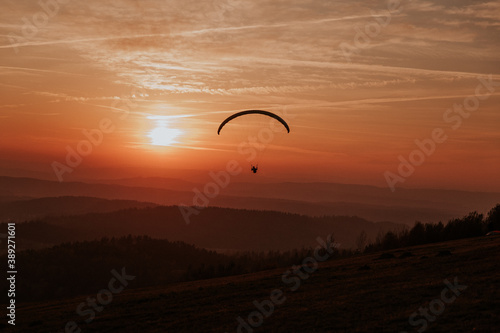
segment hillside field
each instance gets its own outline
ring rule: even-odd
[[[500,271],[498,264],[500,257],[500,237],[480,237],[471,239],[426,245],[345,259],[336,259],[320,263],[318,269],[307,275],[303,268],[296,274],[289,272],[290,267],[244,275],[183,283],[168,286],[143,289],[128,289],[114,295],[112,301],[95,312],[95,319],[85,322],[91,315],[79,316],[76,312],[77,307],[88,298],[96,295],[83,295],[70,299],[18,305],[15,328],[5,326],[1,329],[8,332],[64,332],[65,325],[73,320],[78,327],[67,332],[121,332],[406,332],[500,332]],[[259,313],[254,303],[265,305]],[[271,299],[279,303],[270,307]],[[90,307],[82,307],[89,312]]]

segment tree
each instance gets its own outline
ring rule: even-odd
[[[394,249],[399,247],[399,241],[398,237],[394,232],[390,231],[388,232],[387,232],[383,239],[382,244],[382,248],[385,250]]]
[[[462,218],[449,221],[444,230],[446,235],[446,239],[449,240],[464,238],[480,236],[484,234],[484,228],[485,224],[483,220],[483,214],[480,214],[475,211],[470,213]]]
[[[362,252],[364,249],[366,245],[367,239],[367,234],[363,229],[359,235],[356,240],[356,244],[358,251]]]
[[[417,221],[412,229],[410,230],[409,235],[409,245],[417,245],[424,244],[425,242],[425,227],[421,222]]]
[[[488,231],[499,230],[500,230],[500,204],[498,204],[488,212],[488,216],[486,220],[487,226]]]

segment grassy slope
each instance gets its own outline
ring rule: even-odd
[[[484,237],[416,247],[391,252],[398,257],[402,252],[411,251],[415,256],[404,259],[399,258],[378,260],[380,253],[322,263],[317,271],[304,281],[298,290],[293,293],[280,279],[286,268],[241,276],[186,283],[160,288],[138,290],[129,289],[120,294],[89,324],[83,323],[82,318],[75,314],[75,309],[87,296],[39,304],[25,304],[18,309],[16,332],[60,332],[68,320],[78,321],[83,332],[235,332],[237,326],[236,317],[241,316],[245,319],[255,308],[252,302],[266,300],[273,289],[279,288],[285,291],[286,301],[275,308],[274,313],[254,332],[399,332],[403,330],[414,333],[422,326],[412,327],[408,321],[410,314],[422,307],[427,307],[433,299],[440,297],[444,278],[452,281],[456,275],[459,283],[469,286],[452,304],[446,306],[444,311],[428,328],[427,332],[500,332],[500,271],[498,267],[500,238]],[[452,256],[435,257],[440,250],[451,250]],[[370,266],[370,270],[359,270],[366,264]]]

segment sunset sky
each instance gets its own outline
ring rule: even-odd
[[[103,134],[102,140],[64,180],[88,177],[88,171],[107,168],[122,169],[123,173],[115,176],[156,176],[151,170],[187,170],[223,170],[229,160],[236,160],[248,171],[247,163],[258,162],[264,178],[293,181],[324,181],[388,186],[384,174],[387,170],[397,175],[400,155],[407,159],[417,147],[415,140],[430,140],[434,129],[440,128],[446,137],[404,183],[398,183],[397,187],[424,187],[498,191],[500,160],[500,1],[401,1],[398,9],[396,1],[215,0],[211,1],[173,0],[58,1],[54,0],[30,1],[3,0],[0,15],[0,173],[12,175],[18,170],[30,170],[57,181],[52,162],[66,163],[67,145],[74,148],[86,138],[82,131],[98,128],[104,119],[112,122],[113,130]],[[236,148],[250,131],[260,128],[254,120],[235,122],[233,129],[217,135],[218,124],[232,113],[247,109],[263,109],[281,114],[289,122],[291,133],[276,133],[263,154],[256,161],[248,161]],[[256,119],[269,127],[269,120]]]

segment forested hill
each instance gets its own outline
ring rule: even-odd
[[[18,289],[17,300],[21,302],[69,297],[93,292],[106,283],[112,269],[120,273],[122,269],[129,275],[139,277],[130,288],[140,288],[149,286],[164,285],[176,282],[206,279],[225,276],[242,274],[295,264],[305,257],[313,255],[313,249],[300,249],[282,252],[256,253],[247,252],[232,256],[221,254],[181,242],[173,242],[163,239],[155,239],[145,236],[108,238],[92,241],[65,243],[47,249],[22,251],[17,254],[17,260],[23,264],[23,278],[18,280]],[[50,276],[50,279],[43,278]]]
[[[153,208],[137,209],[129,209],[106,213],[94,213],[70,216],[49,217],[26,223],[18,223],[17,230],[20,246],[27,245],[52,245],[67,241],[91,240],[103,237],[117,237],[129,235],[148,235],[153,237],[186,242],[204,248],[230,250],[251,250],[258,251],[291,249],[314,245],[317,237],[333,234],[342,248],[356,247],[356,239],[362,231],[366,232],[368,241],[373,240],[380,234],[389,230],[399,230],[405,226],[391,223],[373,223],[358,217],[336,216],[315,217],[271,211],[259,211],[209,207],[200,211],[198,215],[192,215],[188,225],[177,206],[162,206]]]
[[[20,221],[49,216],[68,215],[72,215],[88,213],[101,213],[110,212],[123,209],[132,208],[139,208],[154,207],[158,204],[128,200],[111,200],[92,197],[72,196],[64,196],[62,197],[51,197],[19,200],[11,199],[13,201],[0,202],[0,221],[12,220],[16,221]]]

